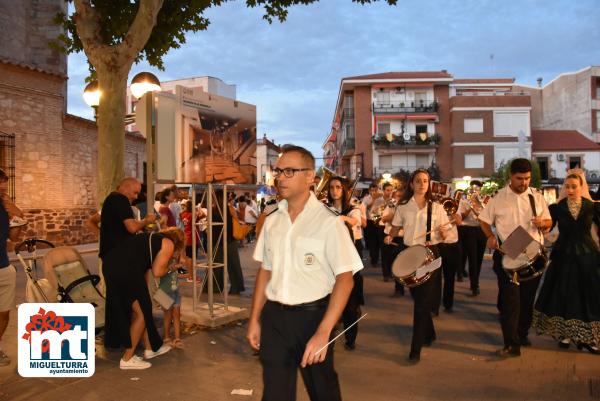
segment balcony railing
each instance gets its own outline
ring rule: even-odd
[[[354,150],[355,148],[355,138],[346,138],[342,143],[341,147],[340,148],[340,154],[343,155],[349,150]]]
[[[372,141],[376,149],[383,148],[405,147],[410,146],[418,146],[437,147],[441,139],[438,134],[429,134],[425,140],[422,140],[419,135],[410,135],[409,139],[405,139],[403,135],[398,135],[392,134],[392,142],[385,136],[381,136],[377,135],[373,136]]]
[[[438,103],[434,100],[419,100],[415,101],[402,101],[380,102],[373,102],[373,110],[377,113],[429,113],[438,111]]]

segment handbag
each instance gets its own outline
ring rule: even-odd
[[[158,280],[154,276],[153,279],[155,286],[155,290],[151,298],[163,308],[163,309],[168,310],[173,306],[174,302],[173,298],[170,297],[165,291],[160,288]],[[151,266],[153,263],[153,259],[151,239],[153,234],[152,232],[149,237],[149,248],[150,252]]]
[[[230,214],[229,218],[232,218],[233,236],[236,240],[243,240],[247,235],[251,229],[251,225],[242,225],[236,217],[235,210],[230,204],[229,206]]]

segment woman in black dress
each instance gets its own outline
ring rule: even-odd
[[[579,349],[586,349],[593,354],[600,354],[600,262],[600,253],[598,245],[593,239],[591,233],[592,223],[600,224],[600,205],[590,200],[584,175],[579,173],[570,173],[565,180],[563,190],[564,198],[549,208],[554,224],[558,224],[559,236],[552,251],[551,260],[535,305],[533,327],[537,328],[538,333],[551,335],[559,341],[562,348],[568,348],[571,341],[575,342]]]
[[[168,261],[183,251],[185,242],[183,233],[174,227],[155,234],[143,233],[128,238],[109,252],[103,260],[103,271],[106,283],[106,307],[105,344],[113,348],[126,347],[120,363],[121,369],[145,369],[152,365],[135,355],[135,350],[143,335],[145,346],[145,358],[149,359],[169,351],[170,347],[164,345],[154,324],[152,313],[152,304],[145,275],[149,273],[156,277],[164,276],[168,271]]]

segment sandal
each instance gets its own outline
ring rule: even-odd
[[[172,339],[170,338],[164,338],[163,340],[163,344],[168,345],[172,345]]]
[[[176,339],[172,342],[172,346],[175,348],[181,349],[185,347],[183,341],[180,339]]]

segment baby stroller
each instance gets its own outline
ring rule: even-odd
[[[47,278],[38,279],[38,270],[37,261],[40,257],[37,253],[37,249],[44,249],[55,248],[51,242],[45,240],[33,238],[29,238],[16,245],[15,250],[16,255],[22,265],[27,278],[26,287],[26,293],[25,298],[27,303],[35,303],[56,302],[56,294],[51,285]],[[22,256],[26,253],[25,258]]]
[[[89,303],[93,305],[95,309],[95,320],[96,332],[98,332],[104,327],[105,319],[105,298],[95,286],[101,281],[98,275],[91,274],[79,252],[75,248],[68,246],[64,246],[51,249],[43,256],[43,266],[44,274],[53,291],[55,302],[80,303]]]

